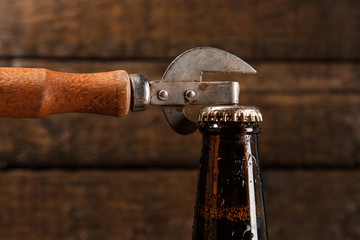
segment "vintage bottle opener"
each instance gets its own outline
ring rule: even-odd
[[[202,76],[204,72],[226,72],[257,73],[254,69],[242,60],[234,55],[219,49],[207,47],[200,47],[186,51],[175,59],[166,70],[161,80],[148,82],[144,76],[137,74],[130,74],[121,70],[101,73],[85,74],[64,73],[52,71],[46,69],[24,68],[0,68],[0,117],[29,118],[36,118],[52,114],[73,112],[92,113],[122,117],[128,114],[129,110],[140,111],[147,109],[149,104],[161,105],[166,118],[170,126],[177,132],[181,134],[188,134],[193,132],[198,128],[198,123],[189,120],[185,113],[185,105],[227,105],[238,104],[240,87],[237,82],[202,82]]]

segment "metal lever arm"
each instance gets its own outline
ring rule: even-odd
[[[102,114],[103,115],[122,116],[127,115],[131,104],[131,85],[130,76],[124,71],[114,71],[101,73],[85,74],[62,73],[43,69],[17,68],[0,68],[0,117],[29,118],[36,118],[52,114],[74,112]]]

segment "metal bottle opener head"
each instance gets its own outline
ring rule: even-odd
[[[239,94],[240,88],[238,82],[202,82],[202,76],[204,72],[228,72],[251,73],[257,73],[252,67],[235,55],[219,49],[207,47],[199,47],[187,51],[178,56],[168,67],[158,85],[153,82],[151,85],[151,92],[157,92],[157,94],[152,94],[151,103],[154,104],[159,98],[162,103],[162,108],[165,116],[170,126],[177,132],[181,134],[188,134],[193,132],[198,128],[198,123],[189,120],[185,113],[185,106],[191,104],[201,104],[205,105],[216,104],[237,104],[239,100]],[[164,88],[160,89],[163,82],[177,83],[169,89]],[[181,102],[165,102],[170,99],[171,94],[176,96]],[[165,101],[160,99],[161,97],[166,99]]]
[[[198,127],[198,123],[190,120],[185,113],[185,107],[188,105],[225,105],[238,104],[239,98],[240,87],[238,82],[223,81],[221,82],[203,82],[202,77],[204,72],[227,72],[250,73],[257,73],[252,67],[236,56],[220,49],[208,47],[198,47],[187,51],[178,56],[168,67],[160,81],[151,81],[147,87],[143,87],[146,80],[142,75],[131,75],[134,95],[134,107],[133,111],[137,111],[146,109],[149,103],[153,105],[161,105],[165,116],[170,126],[179,134],[189,134],[195,131]],[[141,87],[136,87],[138,83]]]

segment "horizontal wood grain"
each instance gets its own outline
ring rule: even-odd
[[[107,172],[95,171],[74,173],[70,172],[49,171],[36,173],[17,171],[18,172],[1,173],[0,178],[0,235],[2,239],[14,240],[22,239],[27,240],[49,238],[54,240],[67,239],[163,239],[188,239],[191,233],[193,204],[194,199],[196,175],[193,171],[189,173],[178,171],[173,172],[143,171],[129,171]]]
[[[219,76],[233,80],[240,77],[241,89],[240,104],[253,104],[259,106],[265,119],[261,124],[262,130],[260,134],[260,149],[262,164],[266,167],[280,166],[285,167],[303,166],[308,167],[354,167],[360,165],[360,157],[358,153],[360,138],[360,129],[357,124],[360,118],[359,80],[360,70],[358,63],[279,63],[255,62],[251,64],[258,70],[258,74],[253,76],[233,75]],[[143,112],[132,112],[124,118],[118,118],[95,115],[75,114],[63,114],[35,120],[13,119],[0,119],[0,167],[173,167],[197,167],[201,149],[201,135],[197,133],[187,136],[177,135],[168,127],[160,107],[152,106]],[[96,62],[90,61],[45,61],[16,59],[11,65],[19,67],[45,67],[53,70],[75,72],[91,72],[124,69],[131,73],[139,73],[147,76],[150,80],[159,79],[166,66],[166,62],[127,61],[123,62],[113,61]],[[205,76],[210,79],[215,76]]]
[[[3,66],[7,67],[5,66],[10,66],[11,62],[12,61],[5,59],[1,59],[0,57],[0,64],[1,68]]]
[[[131,0],[120,1],[106,0],[78,0],[44,1],[20,0],[16,1],[6,0],[0,2],[0,52],[2,56],[81,57],[106,58],[173,58],[187,49],[198,46],[209,46],[218,47],[248,59],[359,59],[360,19],[359,0],[307,1],[285,0],[257,1],[234,0],[226,1],[216,0],[211,2],[203,0],[194,2],[190,0],[161,1]]]
[[[264,184],[266,210],[269,233],[269,239],[338,239],[359,239],[360,233],[358,223],[360,219],[360,192],[358,191],[360,186],[360,176],[359,171],[283,171],[275,170],[273,171],[264,171],[264,176],[263,180]]]
[[[181,171],[177,170],[121,171],[85,171],[67,172],[55,170],[49,171],[18,171],[1,172],[0,176],[0,238],[10,240],[51,239],[55,240],[76,239],[120,239],[184,239],[190,240],[197,175],[195,170]],[[306,239],[310,240],[335,239],[359,239],[360,197],[359,193],[360,171],[288,171],[272,170],[263,172],[266,210],[269,235],[269,239]]]

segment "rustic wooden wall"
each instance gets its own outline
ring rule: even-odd
[[[53,70],[73,72],[94,72],[121,69],[145,75],[150,80],[159,79],[171,60],[183,51],[196,46],[209,46],[218,47],[238,55],[257,69],[258,74],[253,76],[208,74],[206,78],[239,80],[241,85],[241,104],[257,104],[262,110],[265,120],[261,125],[260,150],[263,169],[266,207],[270,239],[360,239],[360,155],[360,95],[360,2],[356,0],[327,0],[311,1],[281,0],[259,1],[231,0],[166,1],[154,0],[56,0],[0,0],[0,66],[33,67],[45,67]],[[200,155],[201,137],[199,133],[188,136],[179,136],[168,127],[159,108],[152,106],[147,112],[131,113],[126,118],[119,118],[80,114],[66,114],[37,119],[0,119],[0,235],[0,239],[52,239],[56,240],[81,239],[190,239],[198,160]]]

